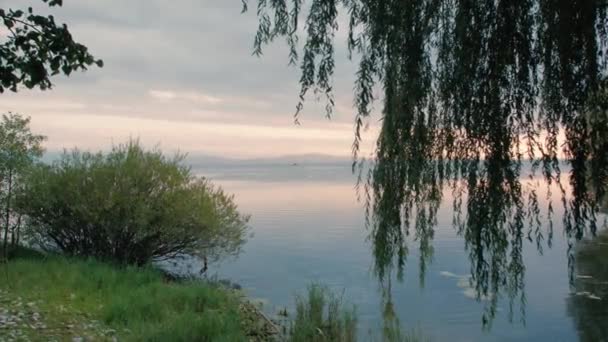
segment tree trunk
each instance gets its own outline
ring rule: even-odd
[[[19,239],[21,224],[22,215],[17,216],[17,220],[16,224],[13,227],[11,231],[11,245],[13,249],[16,248],[19,243]]]
[[[3,245],[4,259],[8,261],[8,236],[10,221],[10,210],[12,190],[12,169],[9,169],[8,180],[8,190],[6,203],[5,214],[5,223],[4,240]]]

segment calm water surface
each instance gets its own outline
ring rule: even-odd
[[[346,293],[345,297],[358,307],[361,337],[369,336],[369,331],[380,332],[382,325],[382,298],[379,284],[372,271],[373,261],[362,203],[358,201],[354,185],[356,181],[348,166],[275,165],[271,166],[250,166],[210,167],[201,172],[234,194],[242,211],[251,214],[252,237],[245,246],[240,257],[214,266],[211,272],[240,284],[250,296],[266,300],[265,311],[274,313],[281,308],[292,308],[295,294],[303,293],[310,282],[321,282]],[[608,324],[605,308],[608,302],[599,296],[578,293],[570,286],[566,251],[567,247],[557,209],[552,247],[539,252],[534,243],[524,242],[525,284],[523,302],[519,296],[510,319],[508,300],[499,300],[496,316],[490,327],[483,328],[481,318],[486,304],[484,297],[478,300],[467,279],[472,270],[464,242],[452,224],[451,200],[446,199],[440,211],[433,241],[434,253],[423,280],[419,273],[419,256],[416,241],[411,241],[403,282],[393,278],[391,289],[395,311],[404,327],[417,327],[436,341],[575,341],[581,339],[585,324]],[[603,243],[602,254],[608,248]]]

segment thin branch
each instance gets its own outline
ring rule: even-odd
[[[0,18],[3,18],[4,20],[8,20],[19,23],[32,29],[39,33],[43,33],[37,26],[26,21],[10,16],[4,15],[0,15]],[[7,26],[8,29],[12,31],[11,28],[10,28]]]

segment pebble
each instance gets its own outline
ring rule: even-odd
[[[118,341],[117,335],[117,331],[113,329],[105,329],[100,321],[96,320],[89,320],[85,318],[91,316],[87,313],[78,313],[79,320],[70,320],[56,327],[49,327],[45,320],[45,312],[40,310],[39,305],[44,303],[42,300],[30,301],[25,300],[20,297],[15,297],[11,298],[9,292],[0,289],[0,342],[19,341],[28,342],[32,338],[49,335],[56,329],[62,330],[64,333],[70,331],[74,334],[68,341],[77,342],[104,340]],[[68,308],[63,305],[57,305],[53,311],[64,312],[69,312]],[[57,337],[47,336],[45,341],[58,341]],[[71,294],[70,299],[75,300],[77,295]]]

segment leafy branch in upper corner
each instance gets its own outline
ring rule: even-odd
[[[73,71],[85,70],[93,64],[103,68],[103,61],[90,54],[87,47],[74,40],[66,24],[57,23],[52,15],[47,16],[35,14],[31,7],[24,10],[0,7],[0,20],[5,29],[0,31],[0,94],[6,89],[16,92],[19,86],[23,85],[29,89],[37,87],[43,90],[51,88],[52,84],[50,77],[61,73],[69,76]],[[41,0],[51,6],[62,6],[62,0]]]

